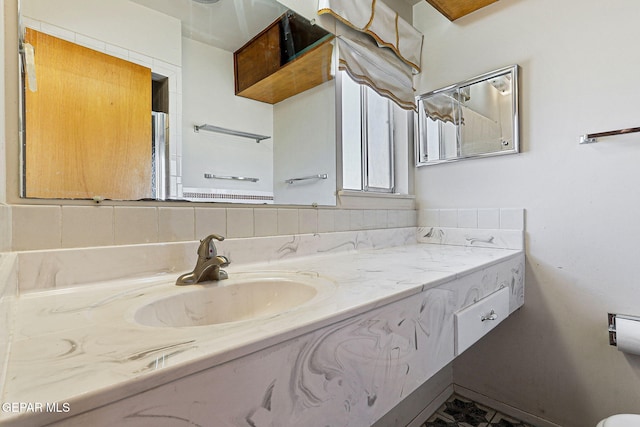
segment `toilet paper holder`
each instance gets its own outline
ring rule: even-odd
[[[609,344],[612,346],[617,346],[616,319],[618,318],[636,321],[640,322],[640,317],[636,316],[623,315],[611,313],[608,313],[608,322]]]

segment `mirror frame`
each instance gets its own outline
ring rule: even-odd
[[[416,167],[429,166],[457,161],[519,153],[520,148],[519,99],[519,67],[517,64],[491,71],[461,82],[416,96],[416,103],[418,109],[414,127],[414,146]],[[425,134],[425,115],[423,111],[423,104],[422,100],[428,97],[439,94],[453,91],[500,76],[510,74],[512,79],[511,101],[512,107],[513,146],[511,149],[491,152],[466,155],[460,155],[446,159],[428,160],[426,155],[427,149],[427,142]],[[457,146],[460,147],[460,134],[458,131],[456,139]]]

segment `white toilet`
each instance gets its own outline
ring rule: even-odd
[[[603,420],[598,423],[596,427],[640,427],[640,415],[636,414],[617,414],[619,415],[614,415]]]

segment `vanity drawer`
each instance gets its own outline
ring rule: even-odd
[[[455,321],[455,356],[459,355],[492,329],[499,323],[507,317],[509,313],[509,287],[504,287],[473,304],[455,313],[454,317]]]

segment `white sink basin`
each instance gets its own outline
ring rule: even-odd
[[[191,285],[177,288],[174,295],[155,300],[139,308],[134,315],[134,320],[141,325],[160,327],[187,327],[211,325],[242,321],[271,316],[297,308],[309,302],[321,294],[326,294],[327,285],[325,280],[289,277],[279,277],[255,278],[254,277],[232,278],[218,282],[211,282],[201,285]]]

